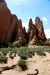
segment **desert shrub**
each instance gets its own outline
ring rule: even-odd
[[[10,47],[12,43],[8,43],[8,47]]]
[[[0,63],[7,63],[7,57],[1,54],[0,55]]]
[[[35,55],[35,51],[33,50],[28,50],[29,56],[30,57],[32,57],[32,54],[34,56]]]
[[[23,50],[18,53],[18,54],[21,58],[22,59],[26,60],[28,57],[28,51],[23,51]]]
[[[8,47],[9,48],[0,48],[1,53],[6,56],[8,54],[6,53],[10,53],[8,52],[12,50]]]
[[[21,45],[19,41],[17,41],[13,42],[10,46],[11,48],[18,47],[18,49]]]
[[[14,59],[14,56],[12,51],[11,53],[10,51],[9,58]]]
[[[19,41],[19,42],[21,46],[27,46],[27,40],[25,39],[21,41]]]
[[[6,56],[8,52],[6,49],[2,49],[2,54]]]
[[[35,52],[34,51],[29,49],[30,48],[24,47],[26,48],[20,48],[19,52],[18,53],[18,54],[21,58],[22,59],[26,60],[27,58],[31,58],[33,54],[34,56]]]
[[[21,47],[21,45],[22,44],[18,43],[17,42],[16,47],[20,48],[18,47]]]
[[[28,56],[26,52],[24,50],[23,52],[21,51],[17,54],[22,58],[20,59],[24,59],[24,60],[28,58]]]
[[[38,55],[42,56],[46,56],[45,52],[43,51],[37,50],[39,51],[36,51]]]
[[[22,59],[27,59],[28,57],[28,53],[27,48],[21,47],[19,50],[18,54],[21,58]]]
[[[20,60],[18,63],[19,67],[23,70],[21,71],[24,71],[28,69],[27,64],[25,60]]]

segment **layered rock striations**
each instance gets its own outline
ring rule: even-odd
[[[25,40],[26,39],[29,44],[34,44],[32,45],[37,44],[38,44],[39,40],[42,41],[46,42],[44,41],[46,41],[46,37],[44,31],[43,24],[39,17],[36,17],[35,21],[35,25],[32,20],[31,18],[29,21],[29,25],[28,23],[29,29],[28,27],[28,31],[27,33],[25,27],[22,26],[22,20],[21,19],[19,20],[16,15],[12,15],[9,9],[8,8],[6,3],[5,0],[0,0],[0,43],[7,43],[16,41],[21,40]]]

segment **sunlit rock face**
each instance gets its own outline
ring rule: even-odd
[[[43,41],[44,43],[46,41],[46,37],[44,31],[44,29],[42,19],[41,21],[39,17],[36,17],[35,21],[35,25],[38,30],[38,36],[39,40]]]
[[[43,23],[40,19],[39,17],[36,17],[35,21],[35,25],[33,24],[32,19],[29,20],[29,24],[28,35],[29,42],[29,46],[32,45],[38,45],[40,41],[41,42],[46,42],[46,37],[44,32]]]
[[[46,37],[44,31],[43,24],[39,17],[36,17],[35,21],[35,25],[32,21],[32,19],[29,19],[29,25],[28,23],[29,29],[28,27],[28,31],[27,33],[25,27],[22,26],[22,20],[21,19],[19,20],[16,15],[12,15],[9,9],[8,8],[6,3],[5,0],[0,0],[0,43],[7,43],[16,41],[21,40],[25,40],[26,38],[27,42],[30,42],[30,44],[34,44],[32,45],[37,44],[38,44],[39,39],[40,40],[45,42],[46,41]]]
[[[17,30],[16,41],[18,40],[22,40],[26,39],[26,31],[24,27],[22,27],[22,20],[20,20],[22,19],[18,20],[18,29]]]
[[[35,25],[33,23],[31,18],[29,21],[29,25],[28,34],[29,42],[34,38],[38,38],[38,31]],[[37,37],[34,37],[35,36]],[[36,41],[37,41],[37,40],[36,39]]]

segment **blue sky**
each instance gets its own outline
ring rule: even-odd
[[[12,14],[16,14],[19,19],[22,19],[23,25],[24,26],[27,28],[28,28],[28,19],[31,18],[33,19],[33,23],[34,21],[36,16],[38,16],[43,20],[44,30],[45,28],[45,33],[48,39],[49,37],[50,39],[50,0],[6,0],[7,5],[9,8]]]

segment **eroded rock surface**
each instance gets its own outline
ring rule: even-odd
[[[31,41],[32,41],[33,45],[38,43],[38,41],[46,42],[46,37],[44,31],[43,23],[38,16],[37,18],[36,16],[35,23],[35,25],[33,22],[31,18],[29,21],[29,25],[28,23],[29,26],[28,31],[27,33],[25,27],[22,26],[22,20],[17,18],[17,16],[16,15],[12,15],[9,9],[8,8],[6,3],[5,0],[0,0],[0,43],[7,43],[16,41],[21,40],[25,40],[26,39],[28,43]]]
[[[42,19],[41,21],[39,17],[36,17],[35,21],[35,25],[38,30],[38,36],[39,40],[44,41],[42,42],[46,42],[46,37],[44,31],[44,29]]]

